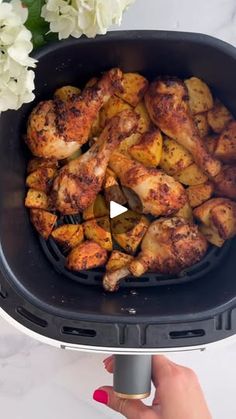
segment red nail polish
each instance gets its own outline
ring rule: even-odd
[[[102,390],[95,390],[93,395],[93,399],[98,402],[106,405],[108,404],[108,393],[106,391]]]

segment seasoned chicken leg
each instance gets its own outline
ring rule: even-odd
[[[212,177],[216,176],[220,171],[221,165],[219,161],[211,156],[204,145],[203,141],[200,137],[196,126],[191,116],[190,109],[188,103],[188,97],[186,88],[183,82],[176,78],[160,78],[151,84],[150,87],[145,96],[146,105],[150,116],[155,125],[157,125],[165,134],[174,139],[191,153],[196,163],[204,172],[207,176]]]
[[[136,259],[130,263],[129,270],[135,276],[139,277],[147,271],[149,270],[164,274],[175,274],[199,261],[205,255],[207,248],[207,242],[204,236],[199,231],[197,226],[179,217],[175,217],[168,219],[163,218],[153,222],[150,226],[143,240],[140,253]]]
[[[100,109],[109,99],[113,95],[115,91],[121,89],[122,72],[118,69],[112,69],[103,75],[96,85],[85,88],[81,95],[73,95],[71,99],[65,102],[55,100],[51,100],[40,102],[33,110],[28,121],[26,141],[31,151],[35,156],[47,158],[54,158],[59,160],[66,158],[80,148],[88,139],[89,133],[93,123]]]
[[[120,141],[133,133],[137,127],[138,123],[138,115],[134,112],[129,110],[125,110],[112,118],[104,129],[96,143],[85,153],[80,157],[72,161],[61,169],[53,184],[52,199],[57,210],[64,214],[75,214],[86,209],[95,199],[102,186],[106,170],[110,156]]]
[[[163,172],[154,168],[148,168],[141,164],[117,152],[114,152],[110,159],[109,165],[119,178],[123,186],[130,189],[135,192],[141,202],[143,207],[142,210],[143,213],[149,213],[155,216],[175,214],[187,201],[187,197],[184,189],[182,185],[171,177],[167,175]],[[138,209],[132,206],[132,201],[129,202],[132,209],[136,210]]]

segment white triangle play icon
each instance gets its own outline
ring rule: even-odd
[[[110,218],[113,218],[118,216],[122,214],[123,213],[127,212],[128,210],[127,208],[113,201],[110,201]]]

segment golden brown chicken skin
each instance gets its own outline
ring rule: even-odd
[[[101,108],[117,90],[121,89],[122,72],[118,69],[112,69],[103,75],[103,76],[94,86],[85,88],[81,95],[73,95],[71,99],[64,102],[56,100],[50,100],[39,103],[33,110],[28,121],[26,142],[32,153],[38,157],[61,159],[66,158],[80,148],[88,139],[89,133],[98,113]]]
[[[176,274],[199,261],[205,254],[208,246],[205,238],[199,231],[197,226],[179,217],[175,217],[168,219],[163,218],[153,222],[150,226],[143,240],[140,253],[134,261],[132,261],[129,267],[130,272],[135,276],[139,277],[147,271],[149,270],[164,274]]]
[[[151,84],[145,96],[145,102],[150,116],[154,124],[160,128],[165,134],[174,139],[191,153],[196,163],[204,172],[207,176],[212,177],[216,176],[219,172],[221,167],[221,163],[208,152],[201,138],[191,115],[188,100],[188,96],[186,88],[183,82],[176,78],[163,78],[158,79]]]
[[[86,209],[95,199],[102,186],[109,159],[111,154],[122,139],[126,138],[136,130],[138,123],[138,116],[134,111],[126,110],[112,118],[104,129],[96,143],[85,153],[80,157],[72,161],[61,169],[54,182],[52,193],[52,199],[57,210],[64,214],[75,214]]]
[[[167,175],[161,170],[153,168],[148,168],[136,161],[132,160],[118,152],[114,152],[111,157],[109,164],[112,170],[116,173],[120,180],[122,185],[129,188],[137,194],[143,206],[142,212],[146,214],[150,213],[155,216],[165,215],[169,215],[173,214],[183,207],[187,201],[187,197],[184,189],[182,185],[171,177]],[[129,203],[132,207],[132,202]]]

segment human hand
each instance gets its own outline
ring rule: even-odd
[[[213,419],[209,411],[196,374],[190,369],[176,364],[167,359],[165,356],[153,356],[152,365],[152,379],[156,390],[152,406],[147,406],[140,400],[120,399],[115,394],[112,387],[104,386],[95,391],[93,396],[94,400],[107,405],[110,408],[124,415],[128,419]],[[103,361],[107,372],[113,373],[113,358],[112,356]]]

